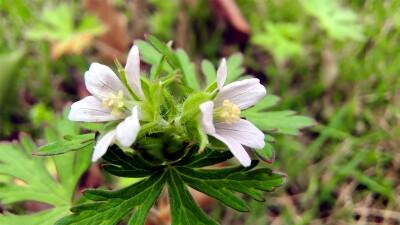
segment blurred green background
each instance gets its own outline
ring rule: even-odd
[[[22,131],[40,142],[43,137],[43,124],[53,125],[56,113],[60,113],[67,103],[84,97],[86,93],[82,76],[91,63],[96,61],[113,66],[112,56],[124,60],[133,40],[142,39],[145,33],[153,34],[165,42],[174,40],[173,47],[186,49],[200,72],[202,59],[207,58],[217,65],[221,58],[242,51],[246,73],[258,77],[266,86],[269,93],[280,96],[282,100],[275,109],[290,109],[316,119],[320,125],[304,131],[300,137],[277,136],[276,161],[268,167],[289,174],[288,182],[275,192],[268,194],[266,203],[261,203],[250,200],[251,214],[237,213],[216,202],[207,209],[212,217],[224,224],[400,224],[400,107],[400,0],[269,0],[134,0],[126,1],[86,0],[80,1],[0,0],[0,34],[0,140],[15,140]]]

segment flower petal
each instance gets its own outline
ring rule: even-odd
[[[115,130],[112,130],[107,133],[99,140],[94,148],[94,150],[92,156],[92,162],[94,162],[101,158],[106,152],[111,143],[115,136],[116,132]]]
[[[240,121],[234,122],[230,125],[227,123],[223,122],[215,124],[216,132],[221,135],[225,137],[229,137],[236,140],[238,142],[243,145],[253,148],[261,149],[265,146],[264,135],[262,131],[261,131],[250,122],[246,120],[241,119]]]
[[[132,115],[126,118],[123,122],[119,123],[116,129],[116,137],[120,144],[126,147],[130,147],[134,142],[140,129],[140,126],[138,114],[138,106],[135,106],[132,110]]]
[[[210,134],[224,143],[225,143],[237,160],[245,167],[246,167],[250,166],[251,162],[251,158],[241,144],[235,140],[235,139],[228,136],[221,135],[216,133],[212,134]]]
[[[221,62],[220,66],[217,71],[217,89],[221,89],[223,86],[226,80],[227,76],[227,69],[226,60],[223,58]]]
[[[217,95],[214,101],[215,103],[215,108],[218,108],[222,106],[224,100],[228,100],[237,105],[239,109],[245,109],[253,105],[254,105],[266,95],[266,90],[264,86],[260,84],[259,80],[255,78],[247,79],[241,81],[237,81],[229,84],[223,87]]]
[[[100,100],[92,96],[88,96],[81,100],[76,102],[71,105],[71,109],[68,116],[68,119],[73,121],[92,122],[96,122],[111,121],[116,120],[121,118],[111,116],[111,111],[112,110],[103,108],[102,103]]]
[[[203,129],[205,133],[210,134],[212,134],[216,132],[213,122],[213,109],[214,105],[213,101],[208,101],[204,103],[203,103],[199,106],[202,113],[201,118],[201,124]]]
[[[125,97],[130,98],[130,94],[114,72],[108,67],[104,65],[97,63],[92,63],[89,69],[85,74],[85,81],[86,87],[91,94],[99,99],[108,98],[110,92],[118,96],[118,93],[121,89],[123,92]]]
[[[135,44],[131,49],[128,56],[127,61],[125,68],[125,73],[128,84],[129,84],[133,91],[143,97],[143,93],[141,85],[140,74],[140,63],[139,50],[138,48]]]

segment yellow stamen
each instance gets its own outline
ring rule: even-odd
[[[231,125],[233,121],[239,121],[240,119],[240,115],[241,111],[237,106],[228,100],[224,100],[223,105],[222,107],[214,111],[214,115],[216,118],[224,121],[230,125]]]
[[[108,98],[103,98],[102,101],[103,107],[107,109],[112,109],[111,115],[114,116],[119,117],[121,109],[125,107],[125,105],[123,99],[123,92],[121,89],[118,93],[118,95],[117,97],[114,93],[110,92]]]

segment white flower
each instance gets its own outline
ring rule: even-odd
[[[214,100],[205,102],[200,105],[200,109],[202,113],[201,122],[202,127],[205,133],[212,136],[226,144],[226,145],[243,166],[250,166],[251,160],[243,145],[252,148],[263,148],[265,144],[263,131],[261,131],[250,122],[240,118],[241,110],[246,109],[254,105],[266,95],[266,89],[260,84],[259,80],[255,78],[234,82],[225,86],[224,85],[227,75],[227,68],[225,59],[224,58],[217,72],[217,87],[219,92]]]
[[[104,155],[112,141],[116,138],[121,145],[128,147],[133,144],[140,129],[138,113],[138,106],[134,106],[132,102],[134,98],[115,73],[107,66],[97,63],[92,63],[89,69],[85,74],[85,84],[87,89],[92,95],[72,104],[68,118],[73,121],[92,122],[104,122],[109,121],[122,120],[115,129],[108,132],[96,143],[92,157],[92,161],[96,161]],[[125,73],[128,84],[137,96],[142,97],[143,95],[140,80],[140,60],[138,47],[134,45],[130,51],[128,56],[127,63],[125,67]]]

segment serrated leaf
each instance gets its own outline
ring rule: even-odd
[[[136,208],[128,224],[144,224],[146,215],[164,186],[167,185],[169,195],[172,220],[171,224],[219,224],[204,213],[196,203],[188,190],[186,184],[212,197],[237,210],[247,212],[248,208],[244,201],[233,192],[246,194],[259,201],[263,201],[262,191],[271,191],[285,182],[287,176],[277,173],[273,173],[271,169],[264,168],[260,169],[253,169],[259,161],[253,161],[251,167],[227,167],[219,169],[205,169],[193,168],[199,166],[207,166],[211,164],[208,160],[217,163],[232,157],[231,153],[221,152],[214,152],[208,149],[201,155],[196,154],[187,156],[180,162],[167,166],[152,166],[142,159],[131,157],[114,145],[103,158],[111,165],[121,168],[121,172],[127,167],[127,174],[131,173],[130,169],[145,171],[153,171],[150,176],[128,187],[116,191],[98,190],[86,190],[83,195],[92,202],[75,206],[70,210],[74,213],[58,221],[57,225],[72,224],[115,224],[123,217]]]
[[[88,199],[99,202],[88,203],[76,206],[70,210],[76,214],[73,214],[63,218],[56,223],[58,225],[81,224],[94,225],[117,224],[118,221],[136,207],[136,209],[129,222],[130,225],[137,224],[144,224],[145,219],[148,212],[161,191],[165,183],[165,175],[163,171],[159,171],[145,180],[140,181],[132,185],[122,189],[114,191],[96,190],[84,190],[84,196]]]
[[[363,26],[357,23],[357,14],[351,10],[340,7],[336,1],[326,0],[301,0],[300,2],[305,9],[307,13],[317,18],[319,23],[322,28],[326,30],[329,36],[335,39],[340,40],[350,39],[358,41],[362,41],[365,40],[362,30],[363,30]]]
[[[260,129],[266,131],[273,131],[279,133],[287,134],[292,135],[300,135],[300,129],[307,127],[313,126],[316,122],[314,120],[308,117],[296,115],[296,113],[292,111],[285,111],[265,112],[255,111],[251,109],[243,111],[242,115],[244,116],[251,122]]]
[[[196,224],[212,225],[210,224],[218,225],[218,223],[212,219],[207,216],[200,208],[196,203],[186,187],[180,176],[175,169],[169,169],[167,174],[168,174],[167,180],[168,184],[168,190],[170,202],[171,220],[172,225]]]
[[[4,204],[10,204],[23,201],[36,201],[51,204],[53,208],[32,214],[16,215],[9,213],[0,214],[0,224],[14,224],[51,225],[58,219],[69,214],[68,210],[71,206],[77,183],[81,176],[90,164],[90,158],[92,150],[92,146],[88,146],[80,151],[73,153],[72,152],[61,156],[53,157],[58,173],[59,183],[51,174],[55,174],[43,163],[43,158],[31,155],[36,148],[35,144],[24,136],[20,141],[20,145],[16,143],[4,143],[0,145],[0,173],[22,180],[27,185],[18,185],[14,183],[6,183],[0,186],[0,201]],[[65,110],[62,116],[56,118],[55,131],[51,131],[51,129],[46,129],[46,141],[53,141],[68,133],[76,136],[79,129],[76,123],[67,120],[68,111]]]
[[[281,61],[289,57],[297,56],[301,55],[303,51],[302,38],[303,30],[301,26],[297,24],[293,23],[275,23],[267,22],[263,25],[265,26],[265,31],[257,34],[252,38],[252,42],[264,48],[272,53],[274,57],[277,61]]]
[[[54,142],[40,147],[34,154],[34,155],[43,156],[47,156],[58,155],[73,151],[79,150],[86,147],[90,145],[91,146],[93,147],[94,141],[94,134],[93,134],[91,139],[85,140],[79,140],[79,139],[68,141],[70,140],[65,140],[57,142]]]

